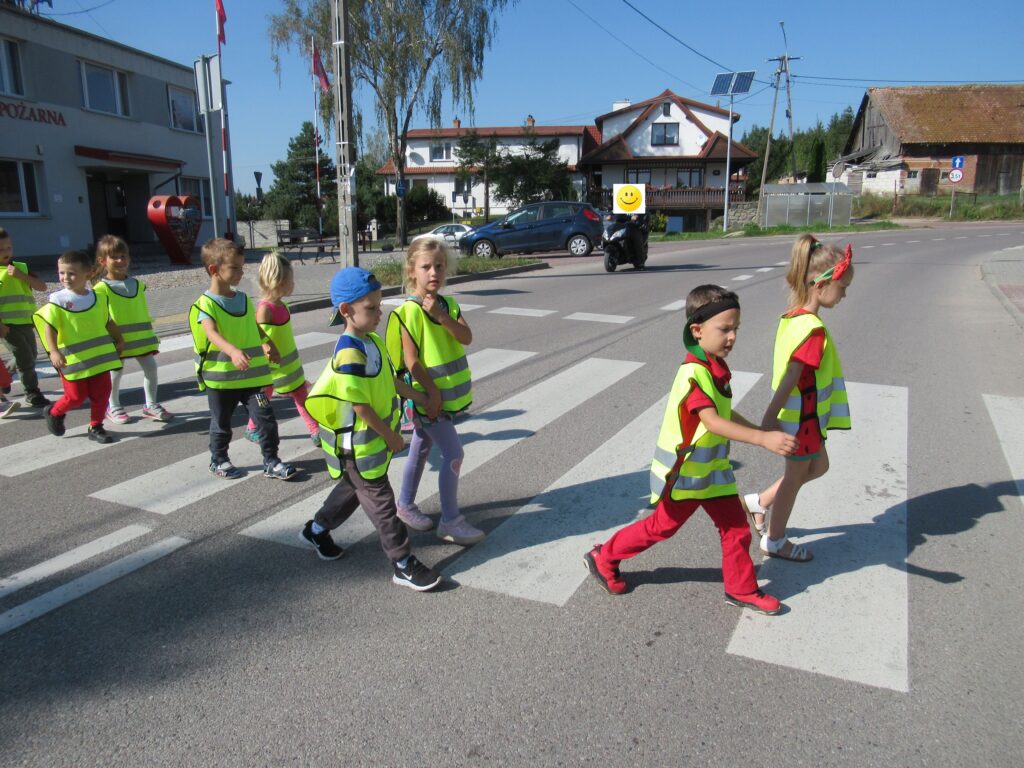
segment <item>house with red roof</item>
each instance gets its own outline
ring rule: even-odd
[[[952,190],[993,194],[1015,194],[1021,189],[1024,160],[1024,85],[972,84],[951,86],[869,88],[863,97],[841,158],[848,166],[840,180],[846,181],[853,195],[868,192],[879,194],[949,194]],[[962,177],[958,183],[950,178],[954,157],[963,157]]]
[[[513,152],[527,144],[532,135],[540,139],[558,138],[560,158],[567,162],[577,196],[603,208],[610,208],[613,183],[647,184],[647,208],[682,218],[685,231],[705,230],[713,217],[723,214],[729,122],[729,110],[681,97],[667,89],[655,97],[636,103],[624,101],[614,103],[611,111],[597,117],[591,126],[540,126],[529,116],[522,127],[476,127],[479,136],[496,136],[500,147]],[[464,184],[458,177],[457,140],[470,131],[457,120],[449,128],[409,130],[405,172],[407,183],[427,185],[439,192],[457,213],[472,214],[483,206],[483,185],[478,178]],[[729,200],[738,202],[743,199],[744,168],[758,157],[753,150],[734,140],[731,149],[732,181]],[[395,194],[395,170],[391,161],[376,172],[386,177],[386,193]],[[492,188],[491,212],[500,215],[508,211],[501,200],[494,200]],[[732,113],[734,124],[740,115]]]

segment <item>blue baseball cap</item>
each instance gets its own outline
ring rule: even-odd
[[[373,274],[362,268],[352,266],[339,270],[331,280],[330,289],[331,302],[335,310],[329,324],[332,326],[345,324],[345,320],[340,314],[337,307],[342,303],[352,303],[372,292],[381,289],[381,284]]]

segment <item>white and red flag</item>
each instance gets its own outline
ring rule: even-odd
[[[215,0],[217,20],[217,32],[219,45],[226,44],[225,26],[227,19],[227,15],[222,0]]]
[[[312,70],[314,75],[318,78],[321,89],[326,93],[330,91],[330,83],[323,65],[320,53],[314,42],[312,50]]]

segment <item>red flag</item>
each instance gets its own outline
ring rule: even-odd
[[[322,63],[320,53],[314,43],[313,46],[313,60],[312,64],[313,70],[313,74],[318,78],[322,90],[325,92],[330,92],[330,83]]]
[[[217,32],[219,44],[226,44],[225,27],[227,16],[222,0],[215,0],[217,19]]]

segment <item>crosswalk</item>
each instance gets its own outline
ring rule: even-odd
[[[828,483],[810,484],[799,502],[821,513],[796,535],[812,544],[819,558],[798,570],[771,559],[760,565],[759,579],[789,607],[785,615],[769,618],[742,611],[725,652],[896,691],[908,691],[908,594],[906,570],[907,439],[910,392],[905,388],[853,382],[847,384],[858,427],[828,442],[835,469]],[[636,402],[618,432],[567,467],[543,490],[499,523],[482,543],[446,558],[444,576],[463,587],[499,596],[560,607],[575,599],[590,599],[581,589],[587,577],[580,558],[590,545],[647,512],[649,460],[665,405],[663,395],[652,402]],[[0,573],[0,636],[191,545],[189,537],[168,534],[167,524],[190,505],[207,503],[218,493],[246,489],[262,469],[259,447],[237,439],[230,448],[235,464],[247,471],[246,478],[228,483],[209,474],[205,450],[94,490],[89,498],[131,518],[114,531],[12,574]],[[562,419],[602,401],[602,396],[646,365],[642,362],[588,356],[468,417],[459,427],[467,447],[462,473],[465,482],[482,472],[501,472],[500,456],[524,442],[558,434]],[[151,437],[169,426],[141,420],[118,428],[119,442],[106,446],[81,439],[84,428],[68,429],[69,438],[33,437],[0,447],[0,475],[13,479],[73,462],[98,450],[114,450],[139,437]],[[268,509],[238,533],[253,546],[307,547],[297,535],[333,487],[319,485],[281,509]],[[1024,398],[984,396],[1014,478],[1024,477],[1024,442],[1010,426],[1024,421]],[[536,354],[526,350],[484,348],[469,355],[476,382],[504,374]],[[281,456],[286,462],[314,452],[300,418],[281,420]],[[375,531],[365,516],[356,514],[333,534],[342,547],[376,546]],[[185,421],[208,418],[205,396],[182,387],[183,394],[165,403]],[[761,373],[733,371],[734,404],[767,383]],[[192,377],[191,360],[161,363],[161,385]],[[326,354],[335,336],[312,332],[296,337],[300,350]],[[428,470],[421,484],[420,500],[437,494],[437,474]],[[397,488],[406,458],[399,454],[388,474]],[[61,584],[62,575],[79,572],[95,561],[101,565]],[[141,386],[141,373],[126,374],[125,386]],[[324,358],[306,363],[311,377],[324,366]],[[151,453],[162,438],[138,444]],[[830,501],[836,497],[848,500],[840,508]],[[849,610],[849,605],[866,605],[861,612]]]

